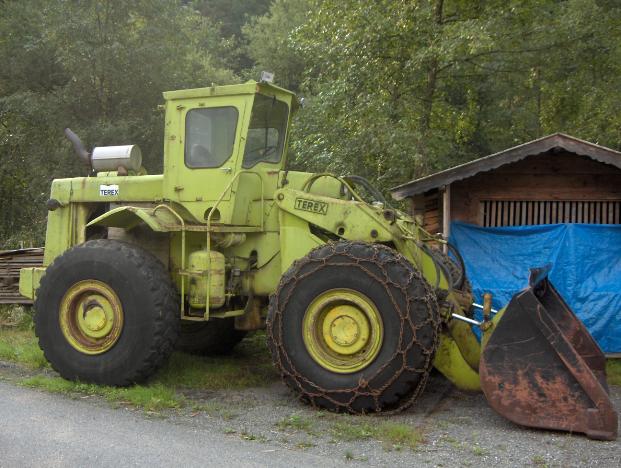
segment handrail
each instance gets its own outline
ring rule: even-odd
[[[181,243],[181,272],[185,271],[185,250],[186,238],[185,223],[182,217],[175,211],[169,206],[164,204],[160,204],[153,209],[153,216],[159,208],[164,208],[168,210],[172,215],[178,219],[181,225],[181,232],[182,236]],[[181,274],[181,298],[180,305],[181,317],[185,316],[185,278],[183,274]]]
[[[213,214],[218,206],[223,200],[226,194],[231,188],[236,179],[242,174],[254,174],[259,178],[261,191],[261,221],[260,225],[262,232],[264,229],[264,184],[263,179],[258,172],[247,170],[240,170],[234,175],[229,183],[223,191],[217,201],[211,208],[207,218],[206,247],[209,254],[211,250],[211,219]],[[209,320],[209,310],[211,286],[210,278],[207,282],[206,301],[204,319]],[[209,272],[211,268],[211,255],[207,255],[207,272]]]
[[[331,173],[317,173],[312,176],[306,180],[301,189],[304,192],[308,193],[315,181],[322,177],[331,177],[335,179],[347,188],[348,190],[357,201],[363,203],[368,204],[353,188],[350,184],[341,177],[335,175]]]

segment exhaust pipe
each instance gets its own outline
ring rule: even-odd
[[[78,157],[87,165],[89,169],[92,169],[92,164],[91,155],[86,149],[79,137],[69,128],[65,128],[64,133],[66,137],[72,144],[74,150]]]

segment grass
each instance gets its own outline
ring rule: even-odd
[[[87,395],[100,396],[111,402],[124,404],[143,409],[148,412],[156,412],[168,409],[178,408],[184,405],[184,399],[176,394],[173,390],[160,384],[145,386],[137,385],[125,388],[120,388],[68,381],[59,377],[49,377],[38,375],[20,381],[22,386],[43,389],[49,392],[73,395]]]
[[[244,440],[250,441],[265,442],[269,439],[262,435],[258,435],[251,433],[244,429],[239,434],[240,438]]]
[[[0,360],[15,362],[19,363],[31,369],[40,369],[49,366],[39,346],[33,331],[33,326],[31,312],[31,308],[27,308],[22,306],[14,306],[2,305],[0,308]]]
[[[543,456],[539,455],[535,455],[536,456],[533,456],[531,462],[532,460],[533,465],[541,467],[546,467],[548,466],[546,460]]]
[[[462,447],[463,446],[461,441],[450,436],[446,436],[445,438],[444,436],[444,441],[451,445],[453,448],[457,449],[461,449]]]
[[[23,380],[22,384],[29,387],[38,388],[55,393],[93,395],[101,396],[110,401],[129,405],[149,411],[156,411],[183,406],[186,399],[178,393],[187,390],[229,390],[270,385],[278,379],[278,374],[272,365],[265,341],[265,333],[256,333],[243,341],[230,356],[214,357],[202,357],[179,353],[174,353],[168,363],[145,384],[124,388],[107,387],[68,381],[58,377],[50,377],[39,375]],[[11,306],[0,306],[0,360],[11,361],[34,370],[49,367],[34,333],[30,308]],[[214,400],[195,406],[196,410],[219,416],[225,419],[232,419],[237,416],[223,403]]]
[[[233,410],[230,405],[225,402],[217,400],[209,400],[205,402],[200,404],[193,404],[192,409],[196,412],[203,412],[213,417],[219,417],[225,420],[229,421],[235,419],[239,416],[239,413]]]
[[[27,308],[23,306],[1,304],[0,307],[0,328],[29,328],[33,320],[29,320],[30,315],[27,311]]]
[[[8,332],[3,328],[0,328],[0,360],[10,361],[20,363],[31,369],[41,369],[49,366],[34,336],[32,331],[24,330],[19,330]]]
[[[390,444],[395,448],[406,447],[415,450],[424,440],[422,429],[414,428],[406,424],[394,423],[382,423],[379,428],[380,433],[375,436],[385,443]]]
[[[178,388],[213,390],[227,390],[266,386],[271,384],[278,380],[278,375],[272,364],[265,342],[265,333],[256,333],[247,338],[239,345],[230,356],[207,357],[199,357],[181,353],[174,353],[166,365],[154,376],[153,381],[163,385]]]
[[[403,423],[387,422],[386,421],[380,422],[366,418],[351,416],[341,416],[332,426],[330,431],[332,436],[337,439],[345,441],[351,441],[369,439],[376,439],[383,443],[385,449],[394,449],[398,450],[404,447],[414,450],[424,441],[424,435],[422,430]]]
[[[346,450],[344,454],[344,457],[346,461],[361,461],[363,462],[368,461],[368,457],[364,456],[356,457],[352,451],[350,450]]]
[[[259,332],[245,339],[230,356],[206,357],[194,356],[182,353],[174,353],[166,365],[151,379],[151,383],[173,388],[201,389],[206,390],[222,390],[239,389],[269,385],[278,380],[278,375],[272,364],[265,340],[265,333]],[[34,334],[30,308],[11,306],[0,306],[0,359],[19,363],[34,369],[42,368],[48,366]]]
[[[344,416],[333,424],[330,430],[332,436],[336,439],[344,441],[351,441],[367,439],[373,437],[373,426],[368,422],[355,421],[354,417]]]
[[[245,440],[251,440],[249,441],[257,440],[257,436],[244,430],[240,433],[240,437]]]
[[[425,440],[422,430],[406,424],[384,421],[378,418],[363,416],[341,415],[325,412],[316,412],[312,417],[307,417],[297,414],[293,414],[280,420],[276,425],[280,431],[304,432],[312,436],[316,435],[320,432],[331,437],[330,443],[341,441],[350,442],[362,440],[379,440],[386,450],[399,450],[403,448],[415,449]]]
[[[621,386],[621,359],[609,359],[606,364],[607,380],[610,385]]]
[[[281,430],[286,430],[290,429],[296,431],[303,431],[311,435],[313,431],[313,422],[309,419],[304,417],[297,414],[293,414],[288,417],[284,418],[277,423],[277,427]]]
[[[219,390],[224,389],[238,389],[269,384],[275,380],[275,371],[266,368],[266,364],[260,362],[255,365],[251,352],[256,343],[251,342],[235,356],[230,356],[219,358],[208,358],[192,356],[181,353],[174,353],[167,365],[162,369],[145,385],[137,385],[126,388],[119,388],[68,381],[58,377],[46,377],[38,375],[22,381],[25,386],[40,388],[51,392],[68,394],[75,393],[101,396],[112,402],[120,402],[150,411],[156,411],[184,406],[185,400],[178,392],[184,389]],[[217,401],[208,401],[200,405],[194,406],[196,410],[229,420],[237,416],[231,409]],[[23,363],[26,357],[38,365],[46,363],[42,355],[33,354],[39,361],[22,353],[15,356],[15,360]],[[4,341],[0,341],[0,352],[3,348]],[[10,336],[17,336],[14,331]],[[257,359],[262,360],[259,353]],[[22,349],[8,347],[15,350]]]
[[[484,448],[477,446],[476,446],[472,448],[472,450],[473,454],[477,456],[483,456],[487,454],[487,450],[484,449]]]

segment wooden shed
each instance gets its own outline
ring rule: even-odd
[[[451,221],[461,221],[487,227],[566,223],[621,224],[621,152],[563,134],[557,133],[406,183],[391,190],[393,195],[398,200],[409,198],[413,214],[422,216],[427,230],[432,233],[442,232],[448,238]]]

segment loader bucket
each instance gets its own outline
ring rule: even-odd
[[[514,296],[494,328],[482,353],[479,369],[482,389],[490,405],[494,410],[515,423],[532,427],[583,433],[592,439],[615,440],[618,432],[617,414],[610,400],[605,372],[605,358],[599,347],[584,326],[547,278],[548,268],[531,270],[529,287]]]

